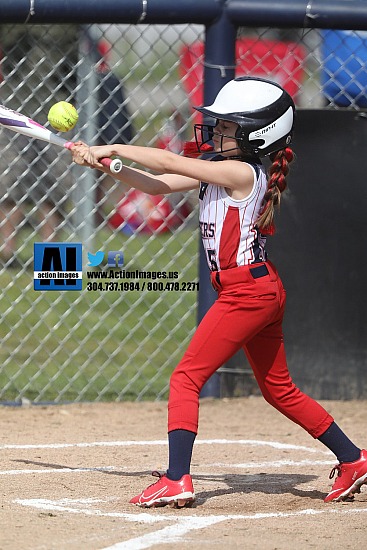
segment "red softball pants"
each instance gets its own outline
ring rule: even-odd
[[[245,266],[211,274],[212,284],[218,292],[218,298],[201,321],[182,359],[171,376],[168,406],[168,431],[183,429],[197,433],[199,412],[199,394],[206,381],[240,349],[244,349],[265,400],[287,417],[302,427],[316,439],[323,434],[334,420],[321,405],[302,392],[293,382],[288,371],[284,346],[282,326],[286,296],[282,283],[275,268],[270,262],[254,266]],[[254,279],[257,274],[265,272],[269,273]]]

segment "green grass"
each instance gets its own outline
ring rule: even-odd
[[[196,292],[90,292],[86,291],[86,272],[83,277],[84,290],[79,292],[37,292],[33,290],[33,273],[29,271],[14,280],[14,272],[9,270],[0,276],[3,291],[0,303],[0,333],[3,341],[0,353],[0,401],[18,401],[22,397],[38,402],[50,402],[166,398],[169,376],[179,360],[196,324]],[[102,246],[112,235],[108,232],[100,232],[96,237],[95,250],[123,250],[126,259],[124,268],[128,270],[137,269],[143,271],[178,271],[181,281],[197,280],[196,258],[198,245],[190,230],[176,230],[174,239],[170,233],[155,238],[134,235],[132,239],[117,233],[107,246]]]

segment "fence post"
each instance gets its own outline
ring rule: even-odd
[[[214,100],[217,94],[224,84],[233,79],[235,75],[235,60],[236,28],[226,15],[226,10],[223,10],[220,18],[216,21],[206,27],[205,42],[204,73],[204,105],[210,105]],[[214,302],[216,295],[210,284],[209,271],[203,248],[200,242],[199,265],[199,273],[200,287],[198,301],[198,321],[199,323]],[[207,382],[204,386],[201,393],[201,397],[220,397],[220,375],[216,372]],[[205,123],[211,123],[210,119],[203,122]]]
[[[76,97],[79,113],[79,125],[81,129],[81,139],[90,145],[94,145],[97,132],[96,113],[99,105],[96,98],[97,88],[97,77],[95,71],[95,66],[98,60],[92,36],[87,26],[80,26],[79,57],[80,61],[77,70],[77,79],[78,83]],[[75,232],[79,240],[83,243],[84,253],[88,250],[93,252],[94,246],[96,199],[96,170],[85,170],[75,165],[74,169],[77,180],[77,185],[74,191],[74,197],[75,211],[74,218]],[[86,256],[82,262],[86,261]]]

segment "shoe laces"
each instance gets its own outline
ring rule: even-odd
[[[155,477],[157,477],[159,478],[158,481],[155,481],[148,486],[147,489],[156,484],[165,474],[161,474],[160,472],[155,470],[156,471],[153,471],[151,475]]]
[[[332,479],[337,471],[337,477],[341,476],[342,474],[342,472],[341,465],[338,464],[334,466],[330,473],[329,478],[330,479]]]

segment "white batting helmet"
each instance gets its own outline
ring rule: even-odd
[[[238,147],[245,153],[260,156],[266,156],[283,148],[291,143],[295,112],[295,105],[290,95],[278,84],[261,78],[253,77],[241,77],[230,81],[220,90],[212,105],[194,108],[200,112],[213,118],[235,122],[239,126],[234,137],[237,139]],[[199,127],[205,125],[195,125]]]

